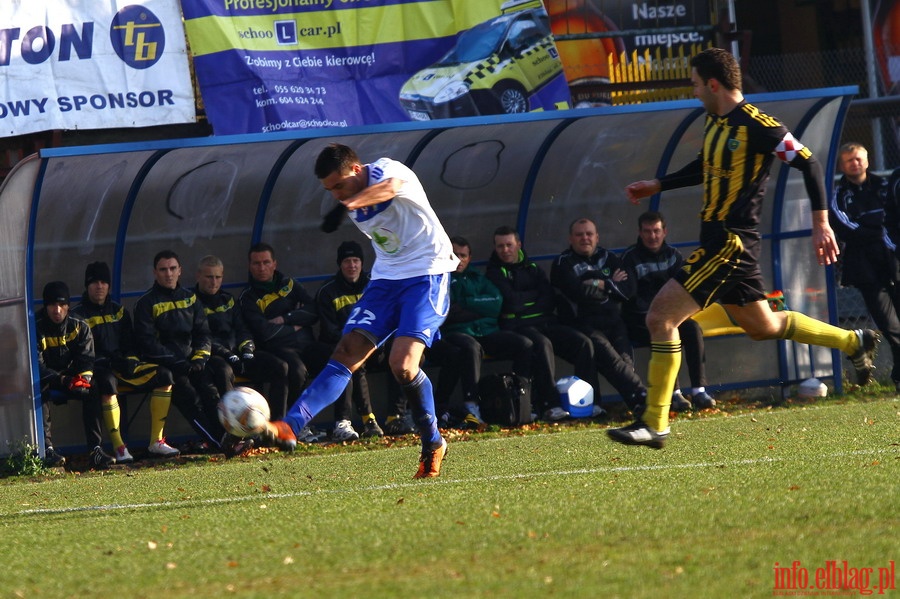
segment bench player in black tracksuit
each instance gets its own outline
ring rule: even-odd
[[[202,305],[195,294],[180,285],[181,267],[178,256],[170,250],[164,250],[155,255],[153,263],[155,283],[137,302],[134,309],[134,324],[135,342],[143,360],[164,366],[172,372],[174,380],[172,401],[205,443],[218,450],[225,433],[218,418],[219,394],[206,368],[211,352],[211,338],[207,319]]]
[[[167,444],[164,435],[165,424],[171,402],[173,380],[171,372],[164,367],[139,360],[133,339],[133,323],[130,313],[122,306],[109,297],[111,278],[110,270],[106,262],[94,262],[87,265],[85,272],[85,289],[81,303],[71,311],[85,320],[91,329],[96,355],[92,388],[100,398],[104,420],[112,440],[117,464],[131,463],[134,459],[125,445],[119,428],[121,415],[118,400],[119,382],[124,383],[138,392],[150,392],[150,434],[148,451],[153,455],[168,457],[179,455],[179,450]]]

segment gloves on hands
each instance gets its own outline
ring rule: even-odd
[[[73,376],[63,375],[60,380],[64,386],[72,395],[79,396],[86,396],[90,394],[91,386],[90,378],[82,375],[75,375]],[[63,401],[59,403],[66,403]]]
[[[235,354],[231,354],[227,356],[227,360],[234,374],[239,375],[243,373],[244,367],[240,357]]]
[[[334,208],[324,217],[320,226],[320,230],[326,233],[332,233],[338,229],[347,211],[346,207],[342,204],[340,204]]]

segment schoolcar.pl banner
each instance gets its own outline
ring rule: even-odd
[[[209,121],[217,135],[358,125],[568,107],[570,98],[549,29],[547,17],[540,0],[203,0],[182,0],[182,8],[198,81]],[[453,52],[461,31],[481,31],[462,59],[428,70]],[[522,35],[526,30],[535,34],[527,41]]]
[[[144,126],[194,121],[196,113],[179,7],[176,0],[25,0],[0,2],[0,70],[3,74],[0,107],[0,137],[57,129],[88,129]]]

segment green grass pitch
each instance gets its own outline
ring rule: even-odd
[[[758,409],[674,421],[669,445],[661,451],[616,445],[606,438],[605,425],[581,424],[523,432],[474,435],[453,441],[440,479],[412,481],[418,455],[416,444],[379,442],[290,454],[273,453],[223,461],[0,481],[0,597],[46,598],[65,597],[178,598],[219,597],[772,597],[799,583],[831,585],[840,575],[855,596],[866,581],[875,596],[900,596],[889,570],[900,555],[900,401],[894,398],[827,401],[788,408]]]

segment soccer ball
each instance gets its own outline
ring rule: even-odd
[[[262,395],[252,388],[240,386],[228,391],[222,396],[218,405],[218,411],[219,419],[226,431],[238,437],[248,437],[261,433],[265,428],[270,418],[270,409],[267,401]]]
[[[580,378],[573,376],[560,378],[556,383],[556,388],[559,395],[562,409],[568,411],[573,418],[584,418],[591,417],[593,413],[594,391],[590,384]]]

